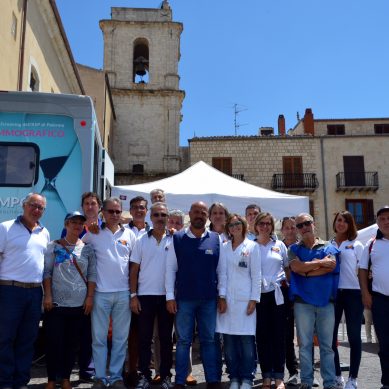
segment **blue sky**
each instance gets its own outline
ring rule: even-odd
[[[174,20],[184,23],[184,30],[181,37],[180,88],[186,91],[180,134],[180,144],[187,145],[187,139],[195,136],[211,136],[234,135],[234,103],[242,111],[238,116],[238,135],[257,135],[259,127],[277,127],[278,114],[284,114],[287,129],[296,125],[296,112],[302,117],[306,107],[311,107],[316,118],[389,117],[389,59],[387,19],[389,12],[389,1],[381,0],[170,0]],[[98,24],[100,19],[110,19],[110,7],[160,7],[161,0],[57,0],[57,4],[76,62],[98,68],[103,68],[103,36]]]

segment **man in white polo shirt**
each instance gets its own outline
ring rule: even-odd
[[[150,389],[151,373],[149,368],[151,353],[151,345],[155,318],[158,318],[158,327],[160,347],[160,372],[162,389],[169,389],[171,385],[172,349],[172,332],[174,316],[166,310],[165,274],[167,254],[172,241],[171,235],[166,229],[168,213],[166,204],[158,202],[151,206],[150,212],[153,228],[137,240],[131,256],[131,272],[130,276],[131,288],[131,310],[139,316],[139,369],[142,375],[137,386],[138,389]]]
[[[6,389],[11,388],[16,389],[25,388],[30,379],[30,370],[34,349],[34,342],[38,332],[41,313],[42,290],[41,286],[44,266],[44,253],[50,240],[49,233],[39,222],[46,207],[46,200],[44,196],[31,192],[23,201],[23,214],[14,220],[6,221],[0,224],[0,310],[1,314],[0,325],[0,389]]]
[[[372,310],[373,320],[379,344],[379,355],[382,375],[381,380],[382,385],[381,389],[389,389],[389,281],[389,206],[385,206],[378,210],[377,215],[377,221],[378,229],[376,238],[371,239],[366,245],[363,252],[360,264],[359,277],[362,295],[362,299],[365,307]],[[372,292],[370,293],[368,286],[368,281],[369,267],[372,273]]]
[[[92,316],[92,340],[93,358],[96,372],[95,381],[92,388],[97,389],[104,389],[108,384],[114,389],[125,389],[121,374],[126,352],[131,315],[129,304],[129,259],[136,239],[134,234],[130,229],[122,227],[119,223],[122,211],[120,198],[111,197],[103,202],[102,212],[105,222],[98,234],[88,233],[82,238],[85,243],[91,244],[96,254],[97,272],[97,277]],[[110,317],[112,318],[112,346],[108,377],[106,373],[107,357],[107,339]]]

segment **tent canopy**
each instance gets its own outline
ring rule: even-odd
[[[142,184],[122,186],[116,186],[112,188],[112,195],[122,198],[124,204],[123,209],[127,209],[130,199],[136,196],[142,196],[149,200],[149,194],[152,190],[157,188],[165,191],[166,199],[169,209],[179,209],[187,213],[192,203],[203,200],[208,206],[215,202],[221,202],[227,207],[229,211],[244,215],[246,206],[250,204],[258,204],[262,210],[269,212],[276,218],[296,215],[300,213],[309,211],[309,199],[305,196],[298,196],[281,193],[258,187],[236,179],[221,172],[202,161],[200,161],[178,174],[164,179]]]

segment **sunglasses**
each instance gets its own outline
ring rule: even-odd
[[[166,217],[169,216],[165,213],[153,213],[152,216],[155,217]]]
[[[240,221],[236,221],[238,222],[235,222],[228,224],[228,227],[231,228],[241,225],[243,223]]]
[[[289,216],[291,217],[284,217],[283,216],[282,221],[292,220],[295,220],[295,217],[293,216]]]
[[[268,222],[259,222],[258,225],[262,227],[272,226],[272,223]]]
[[[32,209],[37,209],[42,212],[45,210],[45,207],[42,206],[38,204],[34,203],[27,203],[28,206]]]
[[[296,228],[298,229],[302,229],[305,225],[307,227],[313,224],[314,223],[310,220],[306,220],[308,221],[305,221],[301,223],[296,224]]]
[[[120,210],[106,209],[108,210],[104,210],[107,212],[112,215],[118,215],[122,213],[122,211]]]

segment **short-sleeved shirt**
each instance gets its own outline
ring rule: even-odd
[[[42,282],[44,263],[44,253],[50,240],[49,231],[44,227],[39,225],[31,231],[21,222],[21,216],[16,219],[0,223],[0,280],[10,280],[29,283],[38,283]]]
[[[96,267],[97,271],[96,286],[96,291],[101,292],[116,292],[129,290],[129,264],[130,256],[136,240],[134,233],[128,228],[121,227],[114,233],[103,225],[103,227],[98,234],[88,233],[82,238],[84,242],[91,245],[95,252],[96,258]]]
[[[133,250],[131,254],[131,262],[136,263],[140,265],[138,277],[138,295],[166,295],[165,284],[166,260],[169,248],[171,247],[172,241],[172,236],[167,232],[159,243],[150,231],[142,235],[137,239]]]
[[[385,238],[376,239],[372,246],[370,254],[371,260],[371,268],[373,280],[372,284],[372,288],[373,292],[377,292],[389,296],[389,240]],[[371,238],[364,248],[361,259],[360,264],[360,269],[368,269],[369,259],[369,250],[372,240]]]
[[[55,241],[49,244],[45,254],[44,279],[51,278],[52,300],[54,304],[63,307],[78,307],[83,305],[87,292],[87,286],[79,273],[74,263],[73,256],[76,260],[78,265],[86,281],[96,282],[96,258],[93,250],[90,245],[86,245],[82,242],[75,246],[66,246],[72,255],[67,252],[63,246]]]
[[[331,272],[323,275],[306,277],[291,271],[289,293],[291,301],[297,301],[306,303],[317,306],[324,306],[335,299],[338,286],[339,272],[339,250],[329,243],[318,239],[316,243],[312,248],[308,248],[301,242],[291,245],[288,250],[289,264],[297,258],[303,262],[309,262],[315,259],[322,259],[329,255],[335,256],[336,260],[336,268]]]

